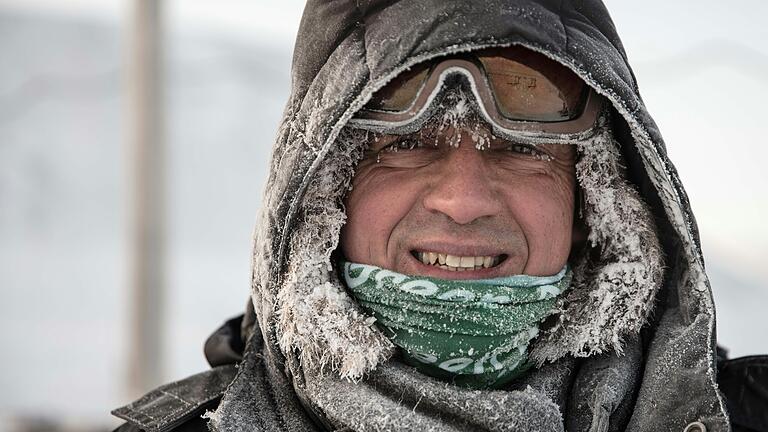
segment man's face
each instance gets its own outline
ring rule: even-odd
[[[409,275],[422,275],[445,279],[482,279],[518,274],[551,275],[560,271],[567,261],[571,248],[575,187],[575,149],[569,145],[545,144],[536,147],[495,138],[483,149],[477,149],[471,131],[448,128],[437,131],[425,129],[414,135],[385,135],[374,142],[359,166],[353,181],[353,187],[345,201],[348,220],[342,231],[341,242],[342,252],[349,261],[373,265]],[[460,132],[459,147],[447,145],[448,137]]]

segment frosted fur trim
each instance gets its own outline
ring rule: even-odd
[[[333,268],[331,255],[337,246],[341,228],[346,220],[342,200],[354,174],[354,169],[368,141],[368,133],[346,128],[341,133],[327,159],[334,162],[324,165],[311,182],[300,209],[299,223],[290,241],[291,257],[285,279],[278,293],[277,306],[279,344],[284,353],[296,350],[303,369],[322,372],[328,368],[336,372],[343,378],[358,379],[366,372],[371,370],[381,361],[390,357],[395,347],[373,324],[374,320],[361,312],[357,304],[346,292]]]
[[[639,332],[652,310],[655,297],[662,284],[663,272],[663,258],[651,212],[638,193],[623,177],[619,147],[610,128],[604,127],[598,135],[579,146],[580,158],[576,165],[577,178],[583,192],[583,218],[589,229],[588,246],[574,266],[574,282],[568,295],[561,301],[554,325],[542,334],[530,356],[539,362],[553,361],[567,354],[584,357],[612,350],[620,354],[624,339]]]

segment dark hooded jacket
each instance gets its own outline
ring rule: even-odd
[[[321,393],[342,394],[360,388],[383,394],[392,405],[380,408],[385,415],[413,412],[428,417],[425,424],[450,426],[450,430],[531,430],[533,423],[488,419],[486,411],[461,411],[417,393],[443,395],[448,400],[467,396],[438,383],[414,387],[401,377],[416,377],[411,370],[391,362],[392,349],[356,310],[353,303],[338,289],[333,268],[322,265],[307,273],[305,262],[327,262],[336,246],[343,213],[336,191],[346,186],[354,170],[353,156],[338,147],[337,139],[347,121],[374,92],[412,64],[443,55],[494,46],[524,45],[569,67],[610,102],[613,133],[626,168],[625,177],[651,209],[665,260],[665,273],[650,316],[640,332],[626,336],[622,351],[605,349],[577,359],[571,355],[546,364],[510,390],[504,415],[546,419],[537,430],[602,431],[691,431],[768,430],[768,359],[755,357],[726,361],[716,350],[714,308],[694,218],[686,196],[657,127],[646,110],[622,46],[605,6],[598,0],[449,0],[308,1],[296,42],[292,74],[292,90],[278,134],[262,210],[255,237],[252,302],[245,317],[229,321],[205,345],[212,370],[166,385],[113,413],[129,422],[119,430],[173,431],[210,429],[215,431],[390,430],[395,423],[365,423],[350,419]],[[358,417],[378,415],[351,405],[346,407]]]

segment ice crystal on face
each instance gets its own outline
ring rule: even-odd
[[[480,122],[475,122],[472,129],[471,134],[471,138],[475,144],[475,148],[480,151],[483,151],[490,148],[491,141],[495,138],[492,133],[488,132],[488,128],[484,128]]]
[[[446,144],[455,148],[459,148],[462,136],[462,130],[467,128],[468,122],[473,116],[473,112],[467,95],[460,87],[451,87],[446,92],[437,109],[435,117],[432,121],[436,123],[436,129],[437,135],[445,135],[450,128],[450,133],[446,138]]]
[[[448,88],[437,103],[432,116],[419,132],[419,137],[426,142],[432,141],[436,147],[440,139],[444,139],[445,144],[454,148],[458,148],[465,133],[468,133],[477,150],[483,151],[489,148],[492,140],[497,139],[493,134],[490,127],[476,112],[474,96],[461,87],[455,86]]]

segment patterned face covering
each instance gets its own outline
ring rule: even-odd
[[[570,286],[571,272],[568,265],[556,275],[544,277],[521,275],[481,280],[445,280],[427,277],[408,276],[374,266],[341,261],[341,267],[346,284],[363,309],[375,317],[380,328],[401,349],[404,360],[425,374],[471,388],[499,388],[528,369],[527,350],[530,341],[538,334],[540,322],[552,313],[556,298]]]

